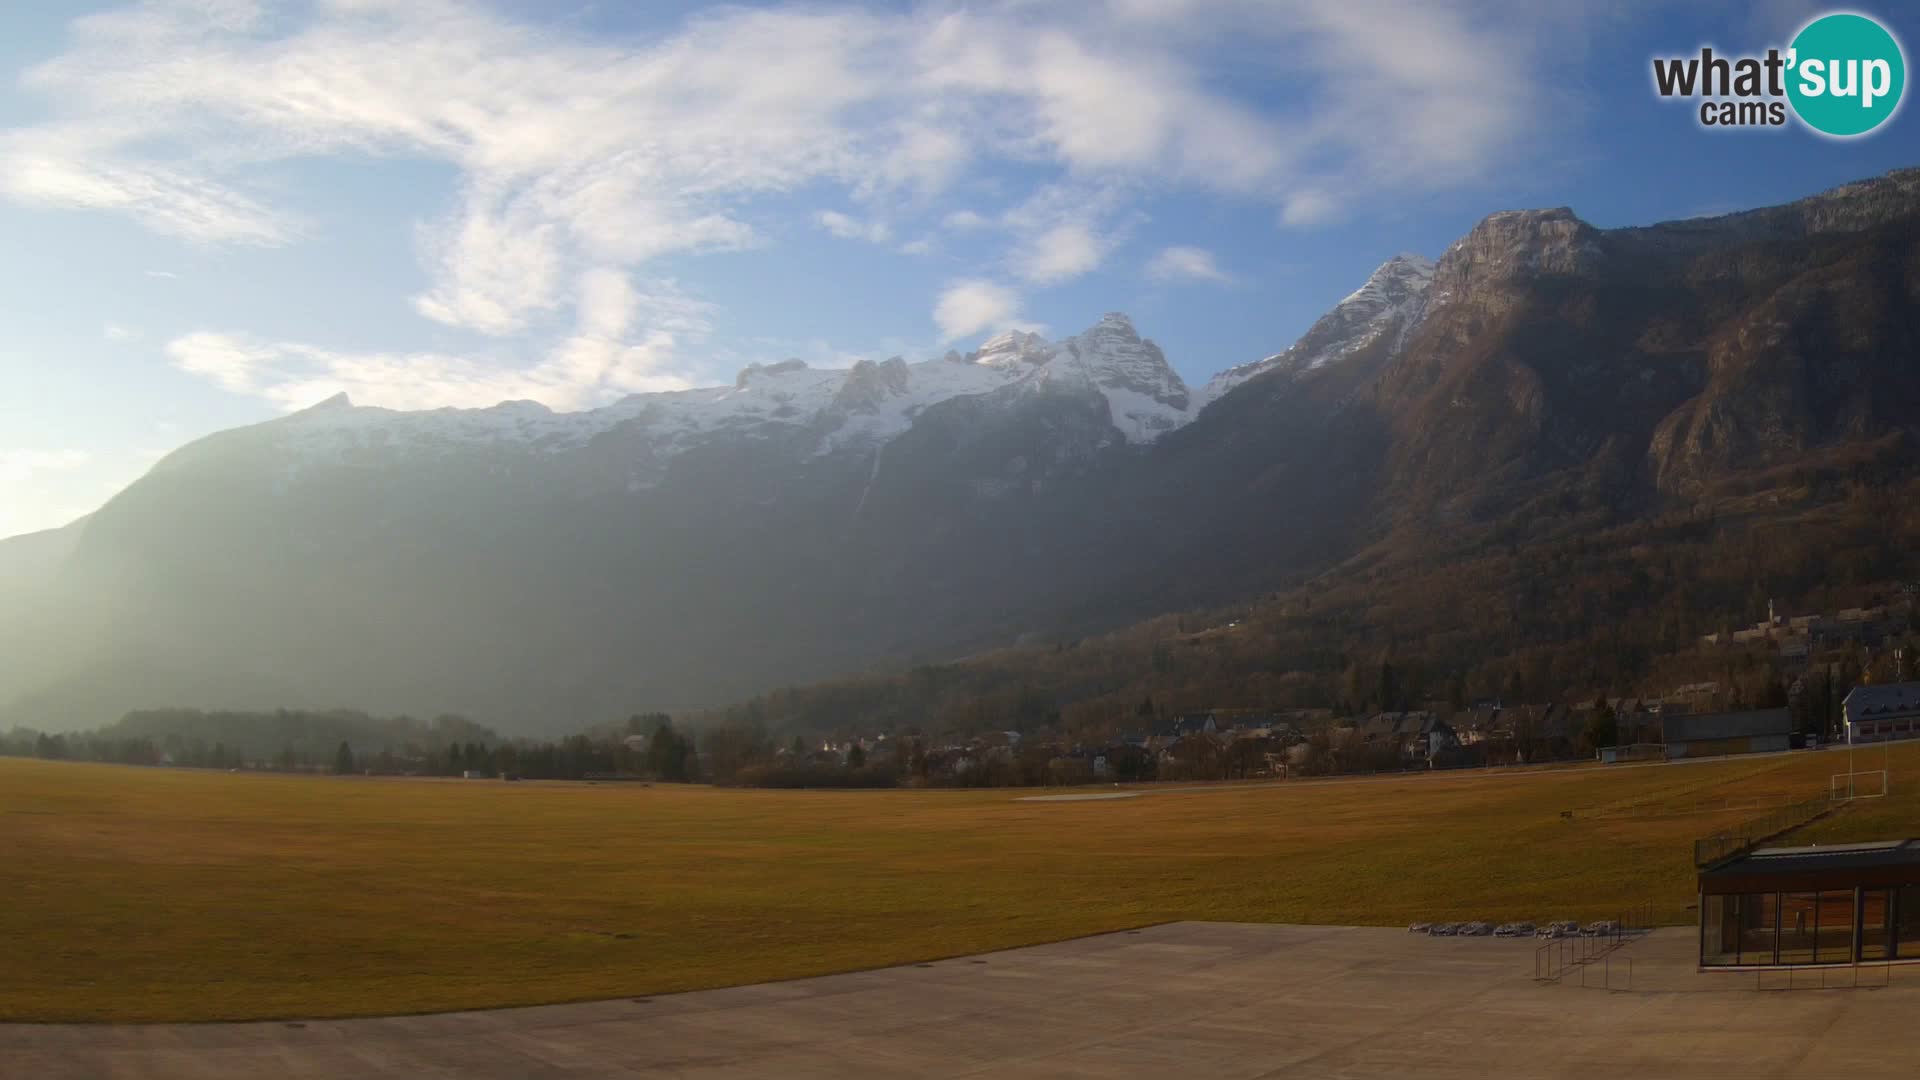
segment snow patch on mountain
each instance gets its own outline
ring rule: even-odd
[[[601,408],[561,414],[533,401],[506,402],[489,408],[404,411],[353,405],[344,394],[271,424],[277,443],[306,463],[363,461],[371,454],[437,458],[481,449],[554,453],[578,449],[610,431],[643,443],[655,464],[718,437],[767,438],[780,429],[816,432],[815,456],[883,444],[908,430],[924,409],[955,397],[986,394],[1009,387],[1082,389],[1106,397],[1114,425],[1129,443],[1147,443],[1190,420],[1190,393],[1157,346],[1139,336],[1125,315],[1112,313],[1081,335],[1053,343],[1032,332],[1010,330],[987,340],[973,353],[910,363],[897,356],[882,362],[864,360],[847,369],[816,369],[799,360],[749,365],[731,385],[633,395]]]
[[[1378,267],[1362,286],[1347,296],[1286,351],[1223,371],[1201,388],[1194,406],[1195,413],[1243,383],[1266,372],[1280,370],[1297,376],[1333,364],[1376,342],[1385,334],[1396,335],[1395,349],[1422,320],[1436,269],[1434,261],[1416,254],[1400,254]]]
[[[1192,417],[1190,392],[1154,342],[1140,338],[1126,315],[1113,311],[1084,333],[1061,342],[1036,374],[1037,384],[1081,384],[1101,394],[1108,402],[1112,423],[1131,444],[1146,444],[1187,423]]]

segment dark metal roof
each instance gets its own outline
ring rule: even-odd
[[[1768,735],[1783,736],[1792,734],[1791,712],[1785,708],[1763,710],[1663,716],[1661,722],[1664,741],[1670,743],[1716,740]]]
[[[1920,839],[1882,842],[1760,849],[1703,869],[1699,875],[1700,891],[1711,894],[1774,891],[1802,891],[1826,888],[1846,888],[1858,885],[1873,887],[1920,883]]]
[[[1848,718],[1855,721],[1886,716],[1920,715],[1920,683],[1902,683],[1858,686],[1849,693],[1843,703]]]
[[[1361,725],[1360,729],[1366,737],[1400,737],[1421,735],[1450,730],[1447,725],[1434,714],[1427,711],[1409,711],[1395,713],[1385,712],[1372,716]]]

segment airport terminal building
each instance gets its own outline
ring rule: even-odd
[[[1762,849],[1724,859],[1699,871],[1700,963],[1701,968],[1736,968],[1920,961],[1920,839],[1872,843]]]

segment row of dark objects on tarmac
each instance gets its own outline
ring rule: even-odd
[[[1484,921],[1462,922],[1416,922],[1409,925],[1408,932],[1440,937],[1460,936],[1529,937],[1542,939],[1613,936],[1620,933],[1621,926],[1618,920],[1603,920],[1592,922],[1583,927],[1577,921],[1562,920],[1539,924],[1523,921],[1495,925]]]

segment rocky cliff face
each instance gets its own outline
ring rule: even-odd
[[[1920,219],[1920,171],[1907,171],[1774,209],[1640,229],[1596,230],[1562,209],[1492,215],[1440,258],[1421,325],[1374,389],[1371,402],[1397,434],[1382,483],[1403,510],[1485,511],[1559,485],[1590,491],[1617,503],[1696,493],[1728,474],[1789,464],[1798,456],[1908,426],[1898,415],[1913,398],[1915,222]]]

